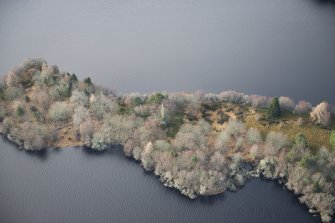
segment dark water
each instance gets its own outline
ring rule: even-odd
[[[299,99],[306,99],[316,103],[324,99],[334,104],[335,68],[335,4],[328,1],[312,0],[221,0],[149,1],[65,0],[54,1],[36,0],[0,0],[0,74],[4,74],[12,67],[27,57],[44,57],[52,64],[57,64],[64,70],[74,72],[81,78],[88,75],[99,84],[123,92],[137,91],[142,92],[160,91],[203,90],[209,92],[218,92],[229,89],[265,95],[284,95]],[[164,188],[152,174],[147,174],[134,162],[129,161],[116,152],[100,155],[90,154],[79,149],[70,148],[57,151],[51,150],[41,155],[28,154],[0,140],[0,223],[28,222],[44,222],[193,222],[319,222],[319,218],[313,218],[291,193],[283,190],[276,183],[257,180],[252,181],[236,194],[226,193],[222,196],[191,201],[183,197],[177,192]]]
[[[165,222],[182,222],[186,223],[215,222],[242,223],[256,222],[279,223],[301,223],[320,222],[319,217],[312,217],[304,206],[300,205],[295,197],[289,192],[284,190],[276,183],[267,181],[253,180],[237,193],[227,193],[223,195],[207,198],[202,198],[192,201],[184,197],[174,190],[165,188],[153,174],[146,173],[139,167],[137,163],[124,157],[120,151],[114,150],[100,155],[88,152],[78,148],[69,148],[58,150],[50,150],[41,154],[33,154],[18,150],[19,149],[0,138],[0,223],[43,223],[76,222],[81,223],[100,222],[113,222],[117,223],[130,222],[148,223]]]
[[[94,81],[106,87],[111,87],[123,92],[149,92],[157,90],[179,91],[186,90],[203,90],[213,92],[232,89],[250,94],[254,93],[272,96],[284,95],[299,99],[307,99],[315,103],[325,99],[335,104],[334,92],[335,80],[335,4],[330,1],[322,0],[185,0],[160,1],[152,0],[145,1],[131,0],[60,0],[56,1],[36,0],[0,0],[0,73],[4,73],[23,59],[29,57],[44,57],[52,64],[57,64],[67,71],[74,72],[82,78],[88,75],[92,76]]]

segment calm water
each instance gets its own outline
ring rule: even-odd
[[[117,223],[130,222],[148,223],[165,222],[182,222],[186,223],[215,222],[243,223],[256,222],[279,223],[303,223],[320,222],[319,217],[313,217],[308,213],[307,209],[298,203],[297,199],[274,182],[255,180],[248,183],[243,189],[236,193],[225,193],[224,195],[200,199],[192,201],[182,196],[177,191],[165,188],[153,174],[145,173],[138,164],[124,157],[121,152],[116,150],[102,154],[93,154],[78,148],[70,148],[59,150],[49,150],[43,154],[33,154],[18,150],[19,149],[0,138],[0,223],[48,223],[71,222],[89,223],[93,222],[102,223],[113,222]]]
[[[56,1],[46,0],[0,0],[0,73],[4,73],[23,59],[29,57],[44,57],[52,64],[57,64],[67,71],[74,72],[82,78],[88,75],[92,76],[94,81],[106,87],[111,87],[123,92],[149,92],[157,90],[179,91],[184,90],[201,90],[216,92],[229,89],[272,96],[285,95],[298,99],[307,99],[315,103],[325,99],[335,104],[334,92],[335,80],[335,4],[325,0],[185,0],[158,1],[154,0],[141,1],[135,0],[60,0]]]
[[[64,70],[74,72],[81,78],[89,75],[98,84],[116,89],[121,92],[149,92],[157,90],[177,91],[186,90],[201,90],[212,92],[231,89],[249,93],[269,95],[286,95],[297,99],[307,99],[315,103],[325,99],[334,104],[335,68],[335,4],[327,1],[313,0],[227,0],[213,1],[189,0],[153,1],[62,0],[56,1],[34,0],[0,0],[0,74],[4,74],[12,67],[27,57],[44,57],[52,64],[57,64]],[[283,190],[276,183],[257,180],[248,183],[245,188],[235,194],[230,193],[212,198],[191,201],[182,197],[178,192],[164,188],[153,175],[144,173],[137,163],[128,160],[116,152],[106,153],[102,155],[90,154],[79,149],[50,150],[42,155],[28,154],[0,140],[0,223],[31,222],[191,222],[320,222],[309,214],[304,206],[300,205],[291,193]]]

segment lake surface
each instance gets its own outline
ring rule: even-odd
[[[309,214],[307,208],[300,204],[293,194],[284,190],[277,183],[256,179],[247,183],[245,187],[236,193],[227,192],[222,195],[205,198],[200,198],[193,201],[183,196],[176,190],[165,188],[153,174],[144,172],[138,163],[124,157],[121,151],[117,149],[104,153],[93,153],[79,148],[51,149],[43,153],[29,153],[18,149],[13,145],[1,138],[0,143],[0,219],[1,223],[61,223],[73,222],[88,223],[92,222],[101,223],[113,222],[117,223],[130,222],[146,223],[167,222],[178,222],[189,223],[212,222],[247,223],[251,222],[284,223],[305,223],[320,222],[320,218]]]
[[[287,95],[297,100],[306,98],[316,104],[325,99],[335,104],[334,92],[335,80],[335,3],[324,0],[204,0],[163,1],[149,0],[145,1],[131,0],[62,0],[56,1],[34,0],[0,0],[0,74],[4,74],[12,67],[27,57],[44,57],[52,64],[57,64],[64,70],[76,73],[81,79],[88,75],[98,84],[116,89],[120,92],[137,92],[199,90],[210,92],[218,92],[229,89],[270,96]]]
[[[153,1],[62,0],[56,1],[34,0],[0,0],[0,74],[4,74],[11,68],[27,57],[44,57],[51,64],[57,64],[64,70],[75,73],[81,78],[89,76],[98,84],[115,89],[121,92],[186,91],[201,90],[218,93],[223,90],[236,90],[250,94],[260,94],[272,96],[285,95],[297,100],[306,99],[316,103],[325,99],[334,104],[335,68],[335,4],[328,1],[316,0],[215,0]],[[77,222],[233,222],[268,222],[272,223],[295,222],[319,222],[320,218],[311,216],[292,194],[284,190],[276,183],[254,179],[237,193],[225,193],[224,195],[190,201],[174,190],[165,189],[155,176],[145,173],[138,164],[123,157],[120,152],[114,151],[99,155],[89,153],[77,148],[69,148],[61,150],[50,150],[42,154],[32,154],[19,150],[0,139],[0,223]]]

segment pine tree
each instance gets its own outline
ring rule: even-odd
[[[279,101],[279,100],[277,97],[273,99],[267,112],[267,115],[268,119],[272,119],[279,118],[281,115],[281,111]]]

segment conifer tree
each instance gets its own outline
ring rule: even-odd
[[[279,101],[279,100],[277,97],[273,99],[267,112],[267,117],[268,119],[272,119],[279,118],[281,115],[281,111]]]

